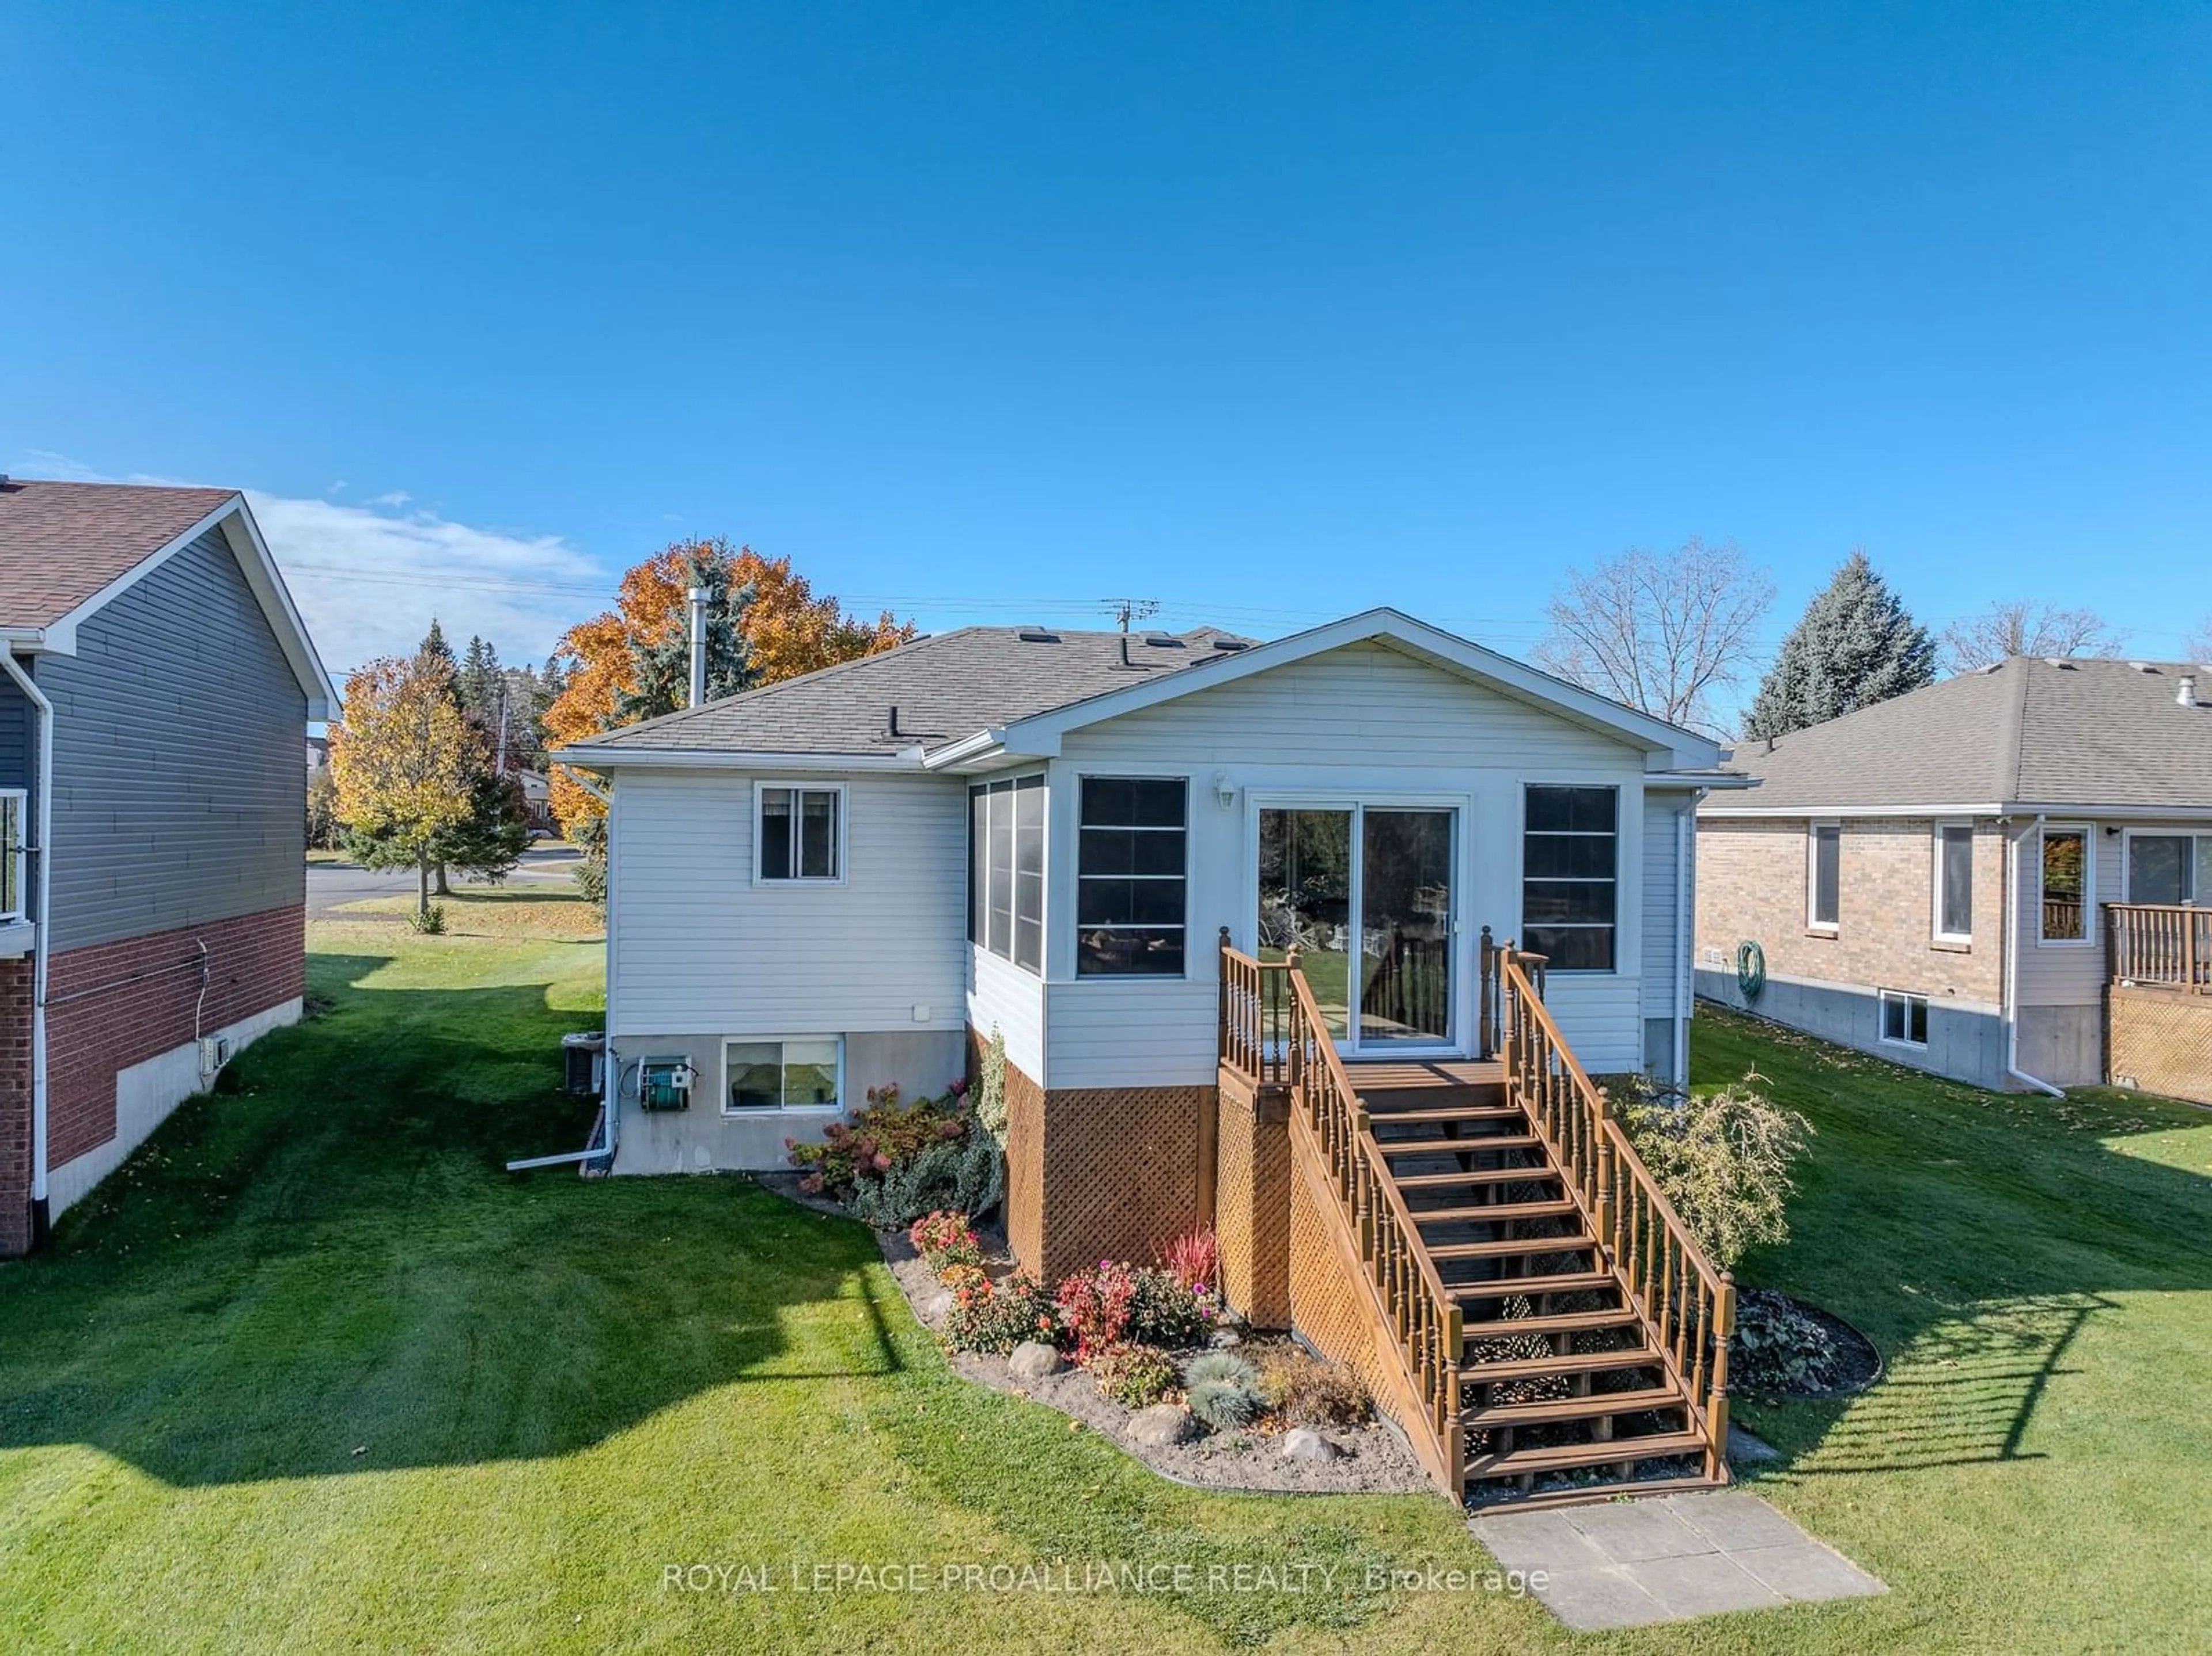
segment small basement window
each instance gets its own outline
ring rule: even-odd
[[[838,1107],[842,1102],[842,1040],[836,1037],[792,1037],[767,1039],[750,1038],[726,1041],[724,1048],[724,1113],[753,1113],[766,1110]]]
[[[843,878],[843,788],[839,786],[759,786],[757,789],[757,879],[763,881],[805,881],[835,883]]]
[[[1880,991],[1881,1038],[1885,1043],[1923,1048],[1928,1045],[1929,1002],[1925,996],[1889,990]]]

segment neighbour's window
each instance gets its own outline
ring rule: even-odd
[[[975,785],[970,788],[970,877],[969,934],[971,943],[1036,974],[1042,970],[1046,792],[1042,775]]]
[[[2042,832],[2040,844],[2040,938],[2046,942],[2082,942],[2089,937],[2089,834],[2087,828],[2045,828]]]
[[[732,1113],[793,1108],[836,1107],[841,1104],[841,1041],[836,1037],[732,1040],[724,1045],[725,1112]]]
[[[1972,931],[1972,887],[1974,832],[1971,824],[1945,823],[1936,828],[1935,934],[1939,941],[1970,943]]]
[[[1077,911],[1077,972],[1079,976],[1182,976],[1186,964],[1187,780],[1085,777],[1080,790]]]
[[[2175,905],[2212,901],[2212,836],[2137,833],[2128,835],[2127,900],[2132,903]]]
[[[1547,957],[1550,972],[1609,971],[1614,969],[1617,917],[1618,791],[1611,786],[1531,786],[1525,790],[1522,948]]]
[[[1928,1045],[1929,1002],[1925,996],[1887,990],[1880,991],[1881,1040],[1891,1044],[1923,1047]]]
[[[1808,845],[1808,924],[1815,928],[1836,928],[1839,921],[1841,825],[1837,823],[1813,823]]]
[[[838,881],[842,877],[842,788],[833,786],[763,786],[758,789],[758,877],[764,881]]]

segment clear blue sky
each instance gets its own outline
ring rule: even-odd
[[[680,533],[723,533],[796,560],[822,586],[948,623],[1078,617],[1093,597],[1157,596],[1176,625],[1218,618],[1263,634],[1384,601],[1525,652],[1561,564],[1697,536],[1735,541],[1781,585],[1772,635],[1855,544],[1934,622],[2010,595],[2099,605],[2148,653],[2173,652],[2212,596],[2212,6],[1524,7],[912,5],[707,8],[70,4],[0,10],[0,468],[228,482],[255,489],[337,664],[438,609],[497,628],[508,657],[538,653],[611,572]]]

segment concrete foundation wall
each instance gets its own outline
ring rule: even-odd
[[[843,1107],[726,1113],[723,1048],[726,1037],[720,1034],[632,1034],[623,1037],[611,1059],[621,1083],[615,1173],[623,1174],[781,1169],[789,1166],[784,1139],[818,1142],[827,1124],[864,1105],[867,1089],[896,1083],[908,1100],[939,1092],[964,1071],[964,1036],[959,1029],[850,1033],[844,1037]],[[697,1071],[690,1106],[681,1111],[645,1111],[639,1105],[635,1064],[646,1058],[682,1057]]]
[[[2061,1087],[2103,1084],[2106,1077],[2103,1008],[2095,1004],[2062,1006],[2022,1006],[2017,1013],[2017,1068]]]
[[[1873,989],[1770,977],[1758,1002],[1746,1003],[1734,972],[1699,968],[1695,976],[1698,997],[1760,1016],[1818,1037],[1905,1065],[1990,1089],[2004,1086],[2005,1046],[2002,1021],[1996,1006],[1965,1004],[1929,998],[1928,1046],[1919,1048],[1881,1041],[1878,995]]]

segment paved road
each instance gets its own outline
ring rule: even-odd
[[[349,862],[309,864],[307,870],[307,911],[310,919],[325,919],[343,905],[374,897],[413,893],[416,888],[416,873],[408,869],[369,870]],[[543,841],[526,851],[520,865],[507,877],[510,886],[550,883],[565,892],[580,853],[571,846]]]

